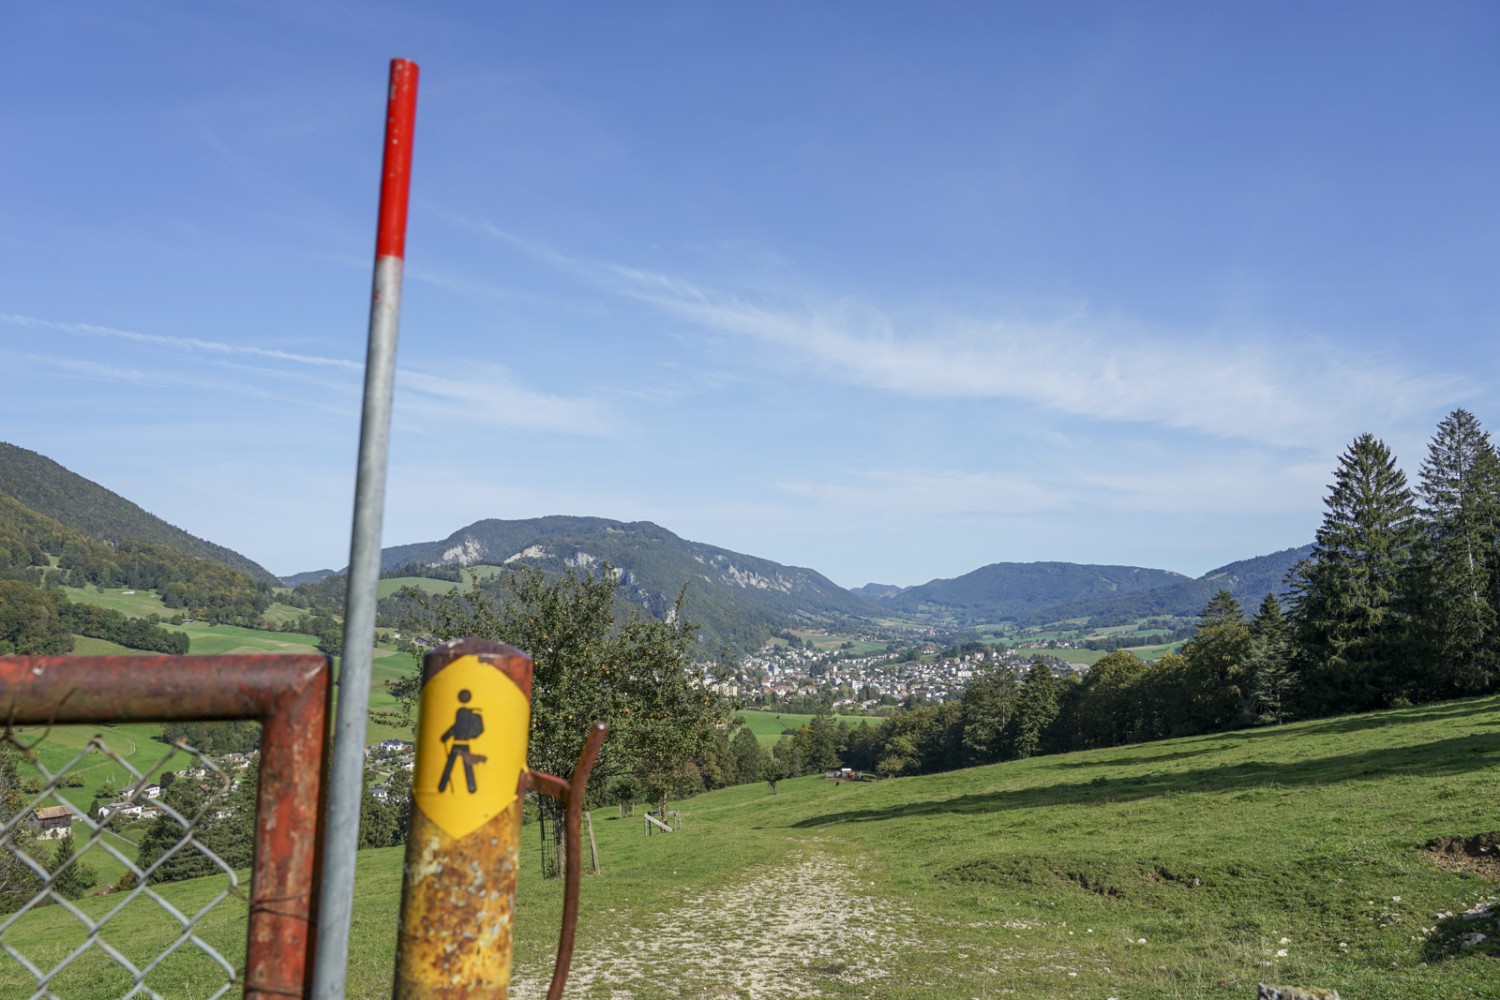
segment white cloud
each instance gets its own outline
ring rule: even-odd
[[[777,348],[777,362],[784,364],[788,352],[849,383],[911,396],[1012,399],[1086,419],[1140,423],[1283,446],[1332,446],[1356,430],[1440,406],[1474,392],[1460,376],[1415,373],[1388,363],[1309,342],[1291,343],[1279,338],[1230,338],[1216,333],[1192,339],[1155,335],[1123,323],[1090,323],[1085,319],[1033,325],[1008,321],[945,317],[899,321],[871,307],[846,302],[824,307],[765,307],[709,293],[660,276],[614,269],[633,283],[632,295],[712,330],[734,333]]]
[[[504,369],[496,365],[464,363],[462,377],[398,367],[396,379],[398,405],[417,415],[435,415],[445,419],[461,419],[477,425],[610,438],[620,433],[624,422],[605,401],[585,396],[569,397],[524,388]],[[346,373],[344,382],[332,383],[320,378],[313,381],[324,389],[359,393],[364,365],[358,361],[218,341],[143,333],[91,324],[60,322],[11,314],[0,314],[0,323],[22,328],[60,332],[158,348],[183,356],[208,355],[213,365],[232,365],[248,378],[289,378],[307,382],[309,377],[295,368],[309,368]],[[199,372],[142,371],[132,367],[52,358],[51,363],[87,377],[166,388],[181,387],[220,389],[266,396],[270,395],[247,381],[205,380]],[[291,365],[287,370],[237,364],[226,359],[248,357]]]
[[[1335,347],[1316,338],[1270,329],[1170,332],[1119,319],[1100,319],[1081,309],[1069,317],[1048,321],[1016,320],[961,312],[897,315],[851,299],[795,302],[768,297],[754,301],[669,274],[564,254],[484,222],[448,216],[450,222],[487,235],[610,293],[649,305],[707,333],[729,335],[775,349],[762,363],[783,371],[789,359],[849,384],[913,397],[1011,400],[1091,420],[1135,423],[1284,447],[1309,447],[1324,453],[1341,447],[1355,434],[1448,407],[1479,392],[1471,379],[1459,374],[1418,371],[1372,354]]]

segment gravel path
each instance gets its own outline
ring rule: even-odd
[[[834,980],[856,985],[884,977],[893,951],[913,946],[915,921],[895,904],[866,895],[869,887],[849,865],[824,853],[794,855],[782,866],[748,870],[742,883],[718,893],[685,897],[673,910],[649,916],[633,934],[618,933],[576,953],[568,983],[567,996],[632,1000],[666,997],[736,998],[740,1000],[791,1000],[824,995],[817,984]],[[547,981],[516,979],[509,994],[515,1000],[538,1000],[545,996]]]

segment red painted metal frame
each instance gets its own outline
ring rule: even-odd
[[[305,996],[311,987],[315,920],[314,909],[321,841],[319,829],[327,719],[332,690],[330,660],[323,655],[245,655],[0,657],[0,719],[11,726],[101,722],[192,720],[259,720],[263,727],[244,993],[247,998]]]

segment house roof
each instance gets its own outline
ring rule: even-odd
[[[57,819],[66,817],[71,818],[73,814],[72,810],[67,806],[61,805],[37,808],[34,812],[35,818],[39,820]]]

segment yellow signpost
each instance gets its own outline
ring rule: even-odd
[[[530,720],[532,662],[526,654],[500,643],[465,638],[439,646],[424,657],[413,788],[414,805],[408,833],[395,996],[400,1000],[435,998],[506,998],[510,979],[512,930],[523,796],[530,789],[558,798],[566,807],[568,865],[563,925],[550,997],[560,997],[571,953],[579,879],[579,818],[588,775],[606,728],[596,723],[571,782],[527,770],[525,762]]]

